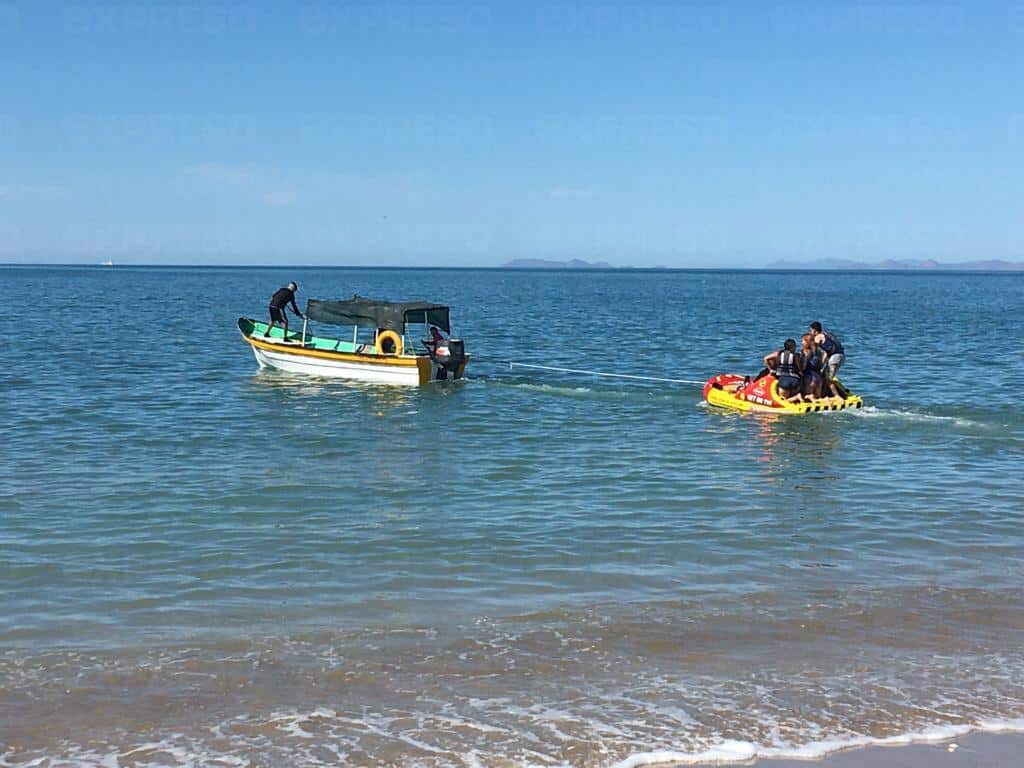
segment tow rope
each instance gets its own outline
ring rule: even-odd
[[[531,364],[515,362],[509,362],[510,369],[518,367],[594,376],[660,382],[688,384],[701,386],[706,382],[702,381],[636,375],[577,369]]]

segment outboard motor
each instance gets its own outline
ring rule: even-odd
[[[447,380],[450,374],[451,378],[458,378],[458,371],[466,359],[464,341],[460,339],[449,338],[445,345],[448,355],[438,354],[431,355],[438,368],[435,380]]]
[[[448,340],[449,356],[449,362],[454,370],[465,360],[465,349],[464,340],[453,338]]]

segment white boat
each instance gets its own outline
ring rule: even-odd
[[[291,333],[285,338],[282,327],[276,326],[267,333],[269,323],[242,317],[237,322],[243,338],[250,346],[260,367],[318,376],[387,384],[419,386],[436,381],[462,378],[469,359],[462,340],[450,338],[438,344],[426,338],[416,343],[422,325],[422,336],[427,337],[432,326],[450,334],[449,307],[422,301],[408,302],[385,302],[357,296],[347,301],[325,301],[312,299],[308,301],[301,333]],[[309,321],[338,326],[352,326],[352,335],[349,340],[310,333]]]

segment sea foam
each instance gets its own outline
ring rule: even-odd
[[[960,737],[973,732],[1010,733],[1024,732],[1024,719],[984,720],[972,724],[941,725],[886,737],[854,736],[818,740],[802,744],[779,743],[770,745],[761,745],[746,741],[726,740],[712,747],[692,752],[665,750],[636,753],[615,764],[612,768],[635,768],[668,764],[683,765],[709,765],[748,762],[755,759],[793,759],[808,760],[819,759],[833,753],[858,748],[876,746],[902,746],[917,743],[937,743]]]

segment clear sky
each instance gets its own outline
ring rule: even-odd
[[[943,261],[1024,258],[1024,66],[1024,6],[1018,3],[726,2],[291,3],[0,2],[0,261],[199,263],[496,265],[514,257],[605,260],[617,265],[752,266],[780,259],[934,258]]]

